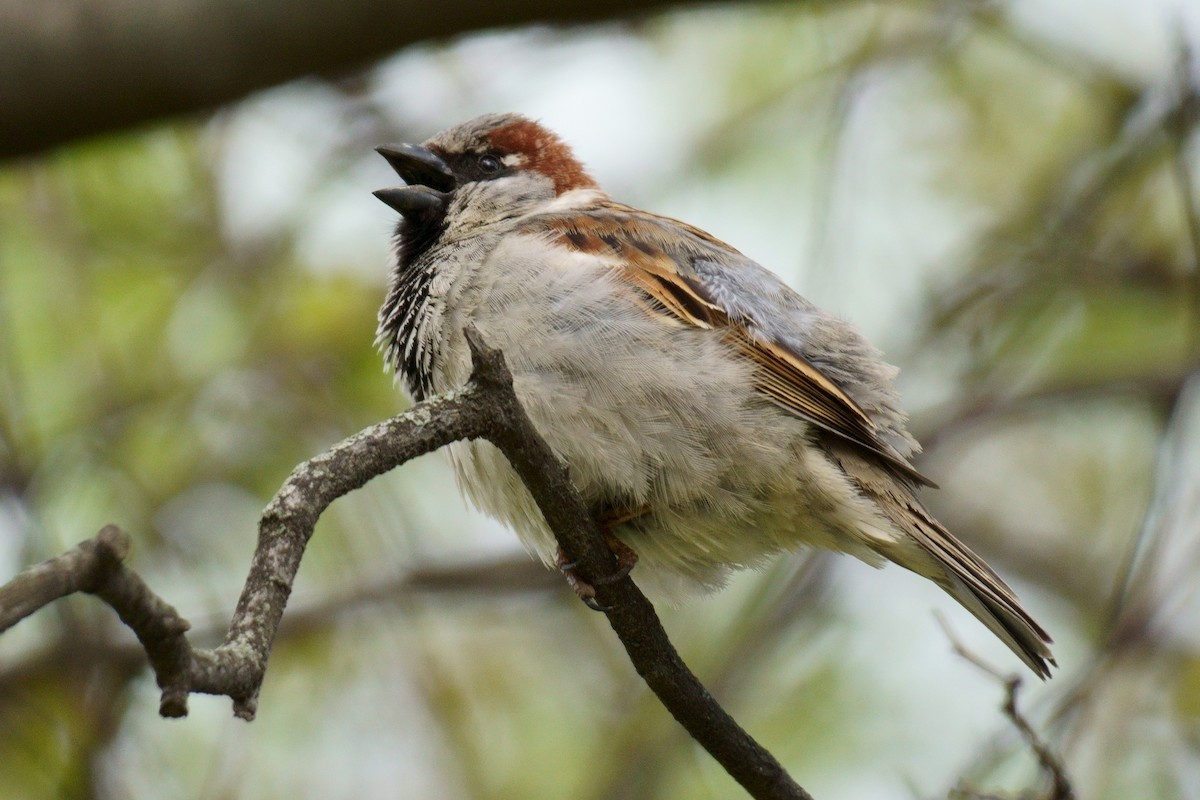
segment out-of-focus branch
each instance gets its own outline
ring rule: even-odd
[[[526,0],[517,3],[447,0],[438,3],[392,2],[385,0],[178,0],[153,4],[138,0],[10,0],[0,4],[0,159],[37,152],[71,140],[178,114],[208,109],[239,99],[251,92],[303,76],[347,73],[412,43],[491,28],[539,23],[578,24],[684,5],[687,0],[611,0],[605,3]]]
[[[912,427],[915,435],[922,444],[924,453],[928,455],[947,442],[964,433],[976,436],[979,426],[1007,422],[1020,415],[1038,413],[1060,404],[1073,406],[1091,400],[1109,398],[1137,398],[1149,401],[1165,415],[1170,411],[1188,375],[1183,373],[1155,378],[1099,378],[1043,387],[1022,393],[999,396],[992,394],[975,396],[959,403],[953,408],[941,407],[915,418]]]
[[[977,248],[977,265],[967,271],[970,276],[935,299],[926,336],[933,337],[955,321],[971,320],[974,327],[991,325],[991,318],[979,313],[983,303],[1002,307],[1020,293],[1027,293],[1031,286],[1059,281],[1065,268],[1072,268],[1082,278],[1093,269],[1093,261],[1078,256],[1091,252],[1087,238],[1104,204],[1119,186],[1158,161],[1163,151],[1164,133],[1177,119],[1186,101],[1179,93],[1156,85],[1136,95],[1121,90],[1127,88],[1114,84],[1111,123],[1113,142],[1098,150],[1085,152],[1044,183],[1049,189],[1029,203],[1021,215],[995,227]],[[1033,236],[1014,235],[1013,231],[1037,231]],[[1059,269],[1046,271],[1045,264],[1055,264]],[[1028,240],[1014,249],[1010,242]]]
[[[1186,40],[1182,40],[1176,66],[1176,88],[1179,94],[1178,111],[1166,127],[1173,146],[1172,165],[1178,186],[1191,252],[1191,274],[1187,293],[1191,298],[1191,338],[1189,342],[1189,358],[1193,364],[1200,363],[1200,201],[1197,197],[1197,184],[1188,147],[1200,124],[1200,94],[1193,73],[1193,53]]]
[[[65,555],[26,571],[0,590],[0,631],[54,600],[78,590],[101,596],[135,632],[147,653],[162,691],[160,711],[164,716],[183,716],[190,692],[231,696],[237,717],[253,719],[269,656],[305,549],[319,517],[332,501],[396,466],[457,440],[487,438],[504,453],[531,493],[562,548],[573,557],[578,575],[596,586],[596,596],[639,674],[683,727],[755,798],[811,800],[770,753],[759,746],[717,703],[680,659],[649,602],[628,576],[602,580],[619,572],[616,561],[566,470],[534,428],[517,400],[502,354],[485,347],[473,327],[466,330],[475,369],[466,387],[418,405],[404,415],[368,428],[296,468],[263,513],[251,569],[224,642],[213,650],[194,650],[186,635],[189,625],[122,562],[129,541],[112,525]]]

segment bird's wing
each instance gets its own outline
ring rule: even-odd
[[[727,343],[755,365],[756,388],[773,403],[824,430],[870,452],[900,474],[920,484],[931,485],[883,436],[875,421],[838,383],[780,338],[770,335],[745,307],[732,303],[719,286],[696,270],[698,265],[711,268],[718,263],[733,269],[753,267],[757,276],[770,274],[721,241],[687,223],[607,202],[590,209],[541,215],[528,221],[526,230],[550,236],[573,250],[599,256],[613,263],[616,275],[630,286],[647,312],[670,324],[722,331]],[[789,289],[771,275],[773,283],[768,289],[791,293]]]

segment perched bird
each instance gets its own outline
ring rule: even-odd
[[[909,463],[919,446],[906,430],[891,367],[853,326],[819,309],[761,266],[701,229],[612,201],[559,137],[535,121],[513,114],[488,114],[451,128],[424,142],[377,148],[407,185],[374,193],[402,216],[395,233],[389,291],[379,314],[378,343],[415,401],[463,385],[471,370],[463,328],[473,322],[489,345],[504,351],[516,392],[536,428],[563,461],[625,568],[638,559],[637,575],[667,589],[720,587],[731,569],[760,565],[773,554],[811,546],[846,552],[878,567],[887,559],[935,582],[978,618],[1042,678],[1050,674],[1050,639],[997,574],[931,516],[915,493],[930,482]],[[511,525],[528,547],[549,564],[565,561],[533,500],[501,453],[485,440],[450,445],[450,457],[464,493],[481,509]]]

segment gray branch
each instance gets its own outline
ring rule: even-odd
[[[0,633],[56,599],[78,591],[93,593],[114,608],[143,645],[161,690],[160,713],[169,717],[186,716],[188,695],[195,692],[230,696],[236,717],[252,720],[272,647],[304,551],[319,517],[333,501],[399,465],[458,440],[487,438],[504,453],[532,494],[563,550],[571,555],[580,576],[595,585],[596,595],[636,669],[674,717],[755,799],[812,800],[770,753],[757,744],[718,704],[678,656],[652,606],[628,576],[606,581],[619,567],[566,470],[534,428],[517,400],[502,354],[485,346],[472,328],[467,331],[475,369],[466,387],[420,404],[404,414],[370,427],[296,468],[264,511],[250,571],[224,642],[213,650],[194,650],[186,636],[189,624],[123,563],[129,539],[112,525],[63,555],[26,570],[0,589]]]
[[[412,43],[496,27],[538,23],[577,24],[662,9],[683,0],[609,0],[605,3],[528,0],[517,3],[454,0],[426,3],[383,0],[172,0],[166,3],[125,0],[0,0],[0,159],[37,152],[68,141],[177,114],[207,110],[238,99],[254,91],[305,76],[348,74]]]

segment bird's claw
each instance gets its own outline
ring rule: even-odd
[[[594,611],[605,613],[612,610],[613,606],[607,606],[600,603],[596,600],[594,596],[586,597],[580,596],[586,606],[590,609]]]
[[[610,532],[604,530],[604,539],[617,561],[618,569],[612,574],[595,579],[591,583],[581,577],[577,571],[578,562],[570,558],[560,546],[555,557],[555,563],[579,598],[592,610],[603,612],[611,611],[612,607],[601,604],[595,599],[595,585],[609,585],[618,581],[629,575],[638,559],[637,554]]]

